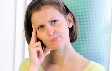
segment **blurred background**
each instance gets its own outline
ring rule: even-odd
[[[79,36],[77,41],[73,44],[72,44],[75,50],[82,55],[88,59],[99,63],[105,67],[106,71],[112,71],[112,69],[108,66],[111,66],[112,64],[111,60],[112,60],[111,55],[112,57],[112,49],[109,47],[112,47],[112,39],[111,35],[112,13],[112,1],[110,0],[63,0],[68,6],[70,9],[75,15],[76,16],[79,27]],[[0,2],[0,71],[18,71],[19,66],[21,62],[23,59],[28,57],[28,49],[24,34],[24,25],[23,27],[24,20],[24,16],[26,8],[26,7],[29,3],[32,0],[4,0]]]
[[[110,44],[110,30],[111,14],[111,0],[69,0],[71,1],[67,0],[64,0],[65,2],[76,16],[78,22],[79,28],[79,36],[77,42],[73,44],[74,49],[88,59],[99,63],[105,67],[106,71],[108,71],[109,54],[110,46],[109,48]]]

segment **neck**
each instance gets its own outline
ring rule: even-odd
[[[76,54],[76,53],[71,44],[67,44],[69,45],[66,45],[63,47],[58,48],[60,49],[52,50],[49,55],[50,59],[50,63],[55,64],[59,64],[57,65],[64,66],[62,65],[66,64],[66,62],[70,61],[70,58],[73,58],[73,55]]]

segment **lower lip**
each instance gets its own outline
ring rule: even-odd
[[[60,38],[58,37],[54,38],[50,41],[53,42],[55,42]]]

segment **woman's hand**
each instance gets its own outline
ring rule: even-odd
[[[32,26],[33,30],[31,39],[30,43],[28,47],[29,52],[30,62],[29,71],[34,71],[38,70],[39,65],[40,66],[44,59],[46,55],[46,53],[47,53],[51,50],[47,48],[46,47],[43,51],[41,47],[41,42],[37,42],[36,30],[35,29],[33,25]]]

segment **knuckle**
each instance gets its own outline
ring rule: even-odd
[[[34,44],[38,47],[41,45],[39,44],[41,43],[37,42]]]
[[[36,42],[36,43],[31,45],[30,43],[28,46],[28,51],[41,50],[42,49],[41,46],[41,42]]]

